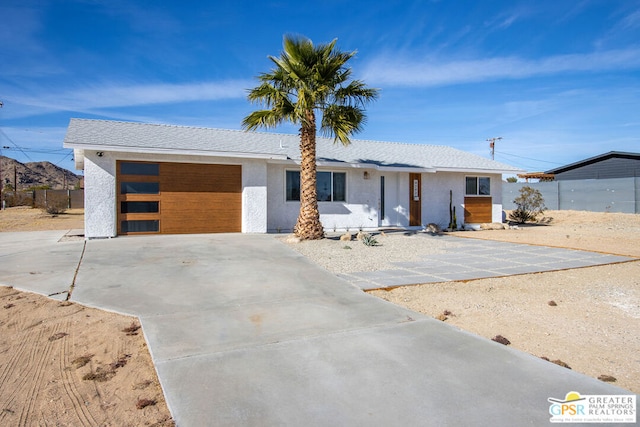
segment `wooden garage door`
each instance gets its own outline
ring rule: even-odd
[[[241,165],[221,165],[170,163],[132,162],[120,161],[117,165],[118,180],[118,234],[162,233],[167,234],[194,233],[241,232]]]
[[[472,224],[477,223],[492,223],[492,197],[465,197],[464,201],[465,205],[464,212],[464,222]]]

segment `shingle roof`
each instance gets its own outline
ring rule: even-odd
[[[110,151],[164,153],[204,155],[227,155],[233,157],[256,157],[268,159],[281,159],[300,160],[298,135],[204,128],[85,119],[71,119],[64,141],[64,146],[68,148]],[[334,144],[333,139],[317,137],[317,157],[319,163],[326,162],[373,165],[388,168],[415,168],[435,171],[440,170],[460,171],[469,170],[483,170],[496,173],[513,173],[522,171],[517,168],[447,146],[383,142],[353,139],[351,145]]]

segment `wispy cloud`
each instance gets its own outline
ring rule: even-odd
[[[625,16],[619,23],[617,27],[622,30],[632,29],[640,27],[640,9],[639,9]]]
[[[600,72],[604,71],[640,68],[640,49],[626,49],[582,54],[558,55],[540,59],[526,59],[515,57],[502,57],[483,59],[448,61],[443,61],[437,58],[409,59],[389,55],[381,56],[369,62],[364,69],[363,77],[369,84],[378,85],[425,87],[441,86],[504,79],[520,79],[540,76],[570,73]]]
[[[7,100],[17,106],[16,112],[17,116],[25,117],[58,111],[68,111],[90,113],[95,113],[101,110],[112,108],[135,107],[164,104],[233,99],[243,98],[246,94],[246,88],[251,87],[253,81],[237,80],[228,81],[176,84],[149,84],[145,85],[108,83],[99,85],[89,85],[78,88],[73,88],[62,91],[48,91],[43,88],[39,88],[37,96],[31,96],[17,95],[13,97],[8,93]]]

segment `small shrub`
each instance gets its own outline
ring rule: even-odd
[[[66,200],[55,200],[48,202],[44,209],[47,214],[53,215],[57,215],[62,214],[67,211],[66,210],[67,208],[67,204]]]
[[[542,195],[539,190],[533,188],[528,186],[525,186],[520,189],[520,195],[512,201],[517,205],[517,209],[511,212],[509,216],[511,220],[520,224],[531,221],[535,221],[538,216],[543,213],[546,209]]]
[[[369,234],[365,234],[362,238],[362,241],[365,246],[377,246],[380,244],[379,243],[375,238],[375,237]]]

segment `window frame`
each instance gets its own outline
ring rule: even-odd
[[[481,176],[479,175],[475,176],[469,175],[471,176],[465,176],[465,196],[474,197],[472,196],[481,197],[492,197],[491,190],[491,176]],[[468,190],[468,179],[475,179],[475,192],[471,193]],[[481,193],[481,180],[487,180],[488,186],[488,193]]]
[[[317,174],[324,173],[330,173],[330,181],[329,185],[331,194],[331,200],[316,200],[320,203],[346,203],[348,199],[347,171],[325,170],[321,170],[316,172]],[[290,169],[285,169],[284,190],[284,198],[286,203],[300,203],[300,187],[298,187],[298,199],[288,199],[288,178],[289,174],[294,173],[298,175],[298,184],[300,184],[300,170]],[[340,174],[344,176],[344,187],[342,191],[344,195],[344,200],[335,200],[335,185],[334,174]]]

